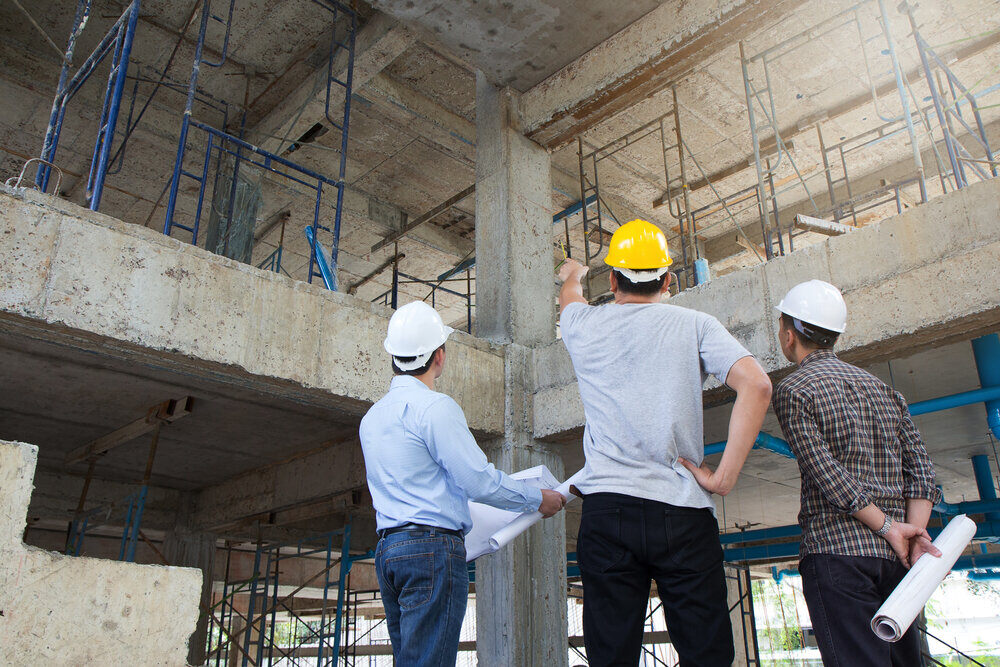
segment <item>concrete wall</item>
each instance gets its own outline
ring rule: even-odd
[[[27,546],[21,542],[38,449],[31,445],[1,441],[0,446],[0,646],[4,665],[69,665],[100,664],[176,666],[186,664],[187,642],[197,620],[202,574],[197,569],[143,565],[88,558],[76,558]]]
[[[229,260],[137,225],[130,225],[52,197],[2,188],[0,194],[0,265],[6,267],[0,280],[0,327],[16,328],[21,335],[52,340],[102,354],[135,359],[326,408],[335,407],[355,416],[383,394],[390,378],[389,361],[381,346],[390,311],[383,307]],[[448,369],[439,386],[462,404],[472,428],[485,433],[503,432],[503,353],[465,334],[456,333],[449,345]]]
[[[836,347],[844,359],[861,365],[906,356],[927,347],[968,339],[1000,327],[1000,283],[996,279],[1000,258],[1000,178],[947,194],[882,222],[809,247],[773,261],[723,276],[671,298],[671,303],[713,314],[754,354],[768,372],[778,376],[790,369],[776,341],[777,321],[776,305],[789,288],[802,281],[817,278],[833,283],[843,291],[848,308],[848,328]],[[555,437],[582,427],[584,417],[570,360],[561,341],[536,350],[535,437]],[[711,391],[719,388],[713,378],[706,387]]]

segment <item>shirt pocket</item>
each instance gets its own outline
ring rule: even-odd
[[[398,601],[401,608],[405,610],[415,609],[429,602],[433,595],[436,571],[434,551],[403,554],[386,559],[384,565],[385,572],[394,589],[399,592]]]
[[[596,572],[606,572],[620,562],[625,554],[625,549],[621,541],[621,508],[609,508],[585,512],[581,518],[581,526],[578,534],[577,557],[581,569]]]

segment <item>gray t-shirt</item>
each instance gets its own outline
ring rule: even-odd
[[[668,304],[608,304],[595,307],[573,302],[561,312],[561,335],[573,362],[586,417],[583,442],[586,459],[584,481],[577,485],[582,493],[611,492],[688,507],[715,507],[710,495],[676,459],[681,456],[698,465],[704,457],[702,386],[709,373],[724,382],[733,364],[750,354],[712,315]]]

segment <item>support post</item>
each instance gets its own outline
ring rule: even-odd
[[[172,566],[197,567],[202,571],[203,578],[200,604],[203,609],[212,607],[212,596],[214,561],[216,550],[216,538],[214,534],[192,529],[191,519],[195,502],[194,493],[184,497],[173,528],[166,534],[163,545],[163,556]],[[206,657],[209,615],[203,613],[199,617],[195,630],[189,641],[187,662],[192,665],[204,664]]]
[[[978,374],[982,389],[992,388],[1000,386],[1000,337],[996,333],[973,339],[972,344]],[[994,437],[1000,439],[1000,399],[985,400],[988,425]]]
[[[485,444],[485,450],[497,467],[510,471],[545,463],[558,479],[566,473],[559,452],[533,439],[530,393],[533,387],[532,347],[555,340],[550,159],[546,150],[523,137],[518,126],[518,93],[493,86],[481,72],[477,74],[476,254],[477,260],[476,334],[497,344],[505,344],[505,413],[503,438]],[[562,512],[557,517],[542,521],[501,551],[476,561],[477,661],[483,667],[514,665],[566,666],[567,652],[565,516]]]
[[[997,500],[997,493],[988,456],[982,454],[972,456],[972,463],[979,496],[981,501],[993,501]],[[987,521],[1000,521],[1000,512],[987,512],[985,514]]]

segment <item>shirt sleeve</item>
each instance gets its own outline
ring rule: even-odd
[[[561,337],[568,350],[571,350],[577,339],[577,332],[581,331],[583,321],[589,313],[593,311],[594,307],[580,302],[574,302],[569,304],[563,309],[559,321]]]
[[[783,432],[798,463],[802,478],[817,487],[820,493],[829,504],[845,514],[852,514],[871,504],[872,498],[864,487],[834,456],[822,435],[808,400],[804,396],[779,385],[774,402],[774,408]]]
[[[459,405],[451,397],[444,396],[428,407],[423,420],[424,438],[432,458],[445,469],[454,482],[471,500],[507,510],[525,512],[537,510],[542,500],[541,491],[520,481],[514,480],[491,464],[476,442],[468,428],[465,416]]]
[[[733,365],[741,359],[753,355],[740,344],[716,318],[709,315],[705,315],[700,326],[699,351],[703,371],[716,377],[720,382],[724,383]]]
[[[901,419],[899,431],[904,488],[903,494],[905,498],[922,499],[930,500],[934,504],[940,502],[942,493],[935,483],[935,475],[931,461],[923,444],[920,434],[912,420],[907,403],[899,392],[893,392],[895,400],[901,411]]]

